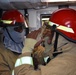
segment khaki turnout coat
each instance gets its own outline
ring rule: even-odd
[[[60,54],[51,60],[50,61],[49,63],[44,66],[43,65],[39,65],[39,69],[35,70],[34,71],[34,67],[32,65],[24,64],[17,67],[16,66],[14,70],[15,74],[13,75],[76,75],[76,43],[73,43],[68,41],[62,37],[59,37],[58,43],[59,41],[58,45],[58,49],[64,51],[62,52],[64,53]],[[26,53],[23,54],[19,57],[28,56],[26,55],[30,56],[30,54]],[[67,43],[66,45],[64,44]]]
[[[12,71],[14,67],[15,62],[18,57],[18,55],[5,48],[6,47],[2,44],[0,44],[0,75],[11,75]]]

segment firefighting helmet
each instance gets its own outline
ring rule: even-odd
[[[64,37],[68,40],[72,42],[75,42],[76,44],[76,10],[69,8],[64,8],[60,9],[54,12],[53,13],[50,18],[49,21],[49,25],[53,28],[55,28],[53,30],[58,33]]]
[[[24,25],[26,28],[27,24],[25,20],[23,15],[17,10],[9,10],[5,12],[4,12],[2,16],[0,23],[1,21],[2,25],[1,23],[0,26],[4,27],[5,26],[20,26]]]

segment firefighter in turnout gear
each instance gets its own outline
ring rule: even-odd
[[[0,36],[0,41],[1,39],[0,44],[0,75],[11,75],[12,71],[14,67],[15,62],[18,57],[22,52],[22,49],[24,45],[23,44],[25,33],[25,28],[27,25],[23,15],[18,11],[16,10],[9,10],[4,12],[0,21],[0,29],[1,27],[0,33],[1,31]]]
[[[38,69],[35,70],[34,68],[33,59],[31,55],[32,52],[30,50],[33,48],[31,47],[32,45],[30,44],[27,49],[26,47],[22,49],[26,50],[29,49],[27,50],[31,52],[26,53],[26,51],[21,55],[20,56],[16,61],[14,70],[13,71],[12,75],[76,75],[76,10],[69,8],[63,8],[58,10],[54,12],[53,12],[49,20],[48,24],[50,27],[51,33],[53,33],[53,36],[52,43],[54,43],[52,49],[52,54],[54,58],[49,61],[44,67],[44,65],[40,65],[39,64]],[[49,53],[49,57],[51,53],[51,52],[50,50]],[[52,36],[52,34],[49,35]],[[35,41],[34,38],[33,41]],[[34,46],[36,42],[33,45]],[[31,39],[32,41],[32,38]]]

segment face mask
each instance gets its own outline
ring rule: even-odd
[[[16,43],[18,43],[23,42],[25,34],[25,33],[24,29],[21,33],[15,31],[11,32],[10,31],[11,36]]]
[[[25,32],[24,28],[22,32],[19,32],[15,31],[13,27],[9,27],[7,28],[9,33],[11,37],[11,38],[9,36],[6,30],[4,32],[5,37],[8,37],[10,40],[12,38],[15,42],[15,43],[19,43],[23,42],[25,34]]]
[[[4,44],[7,49],[11,50],[11,51],[13,51],[13,52],[22,53],[22,48],[23,48],[24,35],[25,36],[25,30],[22,31],[22,32],[19,33],[19,32],[14,31],[14,29],[11,27],[6,28],[8,29],[8,31],[11,37],[11,38],[9,36],[7,32],[6,29],[3,30],[3,34],[6,37],[4,38]],[[14,41],[11,40],[11,38],[14,40]],[[14,42],[15,41],[15,42]]]

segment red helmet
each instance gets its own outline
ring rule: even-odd
[[[15,10],[11,10],[4,12],[2,16],[2,21],[5,26],[17,26],[24,25],[26,21],[25,20],[23,16],[19,11]],[[25,26],[26,26],[26,25],[25,24]]]
[[[69,8],[63,8],[61,9],[60,9],[54,12],[53,13],[50,18],[49,20],[49,24],[52,26],[56,26],[56,28],[54,27],[56,32],[57,32],[63,36],[67,39],[71,41],[76,43],[76,10]]]

